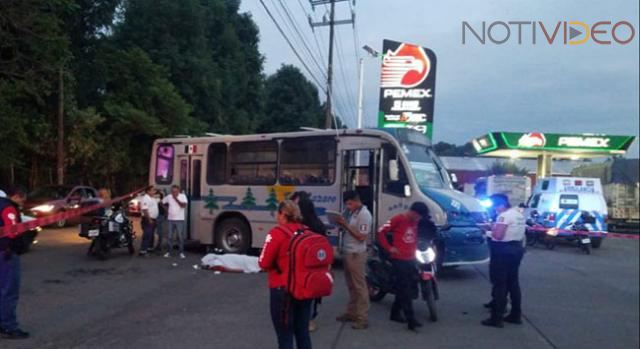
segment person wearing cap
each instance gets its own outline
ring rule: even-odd
[[[504,322],[516,324],[521,324],[521,292],[519,284],[519,269],[524,253],[523,242],[525,238],[526,222],[524,215],[516,208],[511,207],[507,196],[503,194],[493,194],[491,199],[497,214],[497,218],[489,234],[491,254],[490,271],[492,285],[491,318],[482,321],[482,325],[501,328]],[[509,315],[503,318],[507,303],[507,295],[511,301],[511,311]]]
[[[423,325],[416,319],[412,303],[417,284],[415,280],[415,252],[417,248],[418,234],[418,222],[429,215],[428,207],[423,202],[414,202],[407,212],[394,216],[378,231],[377,242],[390,256],[395,277],[396,297],[391,310],[390,320],[402,323],[407,323],[409,329],[414,331]],[[392,238],[390,242],[388,235]]]

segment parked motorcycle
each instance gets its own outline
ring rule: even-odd
[[[577,220],[564,230],[572,231],[570,232],[560,231],[554,227],[546,230],[534,229],[541,226],[535,225],[536,212],[532,213],[532,217],[527,222],[527,226],[526,237],[528,246],[534,246],[539,243],[543,244],[547,249],[552,250],[555,248],[559,241],[564,241],[574,245],[586,254],[590,254],[592,249],[592,241],[589,235],[589,228],[585,225],[595,223],[595,218],[589,212],[583,211]]]
[[[135,248],[133,242],[135,239],[135,234],[132,223],[127,216],[126,209],[122,204],[119,203],[110,209],[106,209],[103,215],[93,217],[90,223],[83,223],[80,227],[80,236],[92,241],[87,253],[90,256],[94,256],[101,260],[107,259],[110,253],[113,248],[127,248],[130,255],[135,254]]]
[[[414,299],[416,299],[421,295],[428,308],[430,316],[430,320],[435,322],[438,318],[436,302],[439,298],[439,293],[436,276],[437,269],[436,256],[436,247],[432,240],[420,240],[416,252],[416,279],[418,286],[418,290],[414,290]],[[379,302],[389,293],[394,294],[396,293],[394,288],[395,282],[392,269],[392,265],[387,253],[377,244],[374,247],[374,258],[370,258],[367,263],[367,273],[366,278],[368,286],[370,300],[374,302]]]

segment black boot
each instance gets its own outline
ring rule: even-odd
[[[506,322],[513,324],[521,325],[522,324],[522,320],[520,315],[514,314],[512,313],[505,317],[504,317],[503,321]]]
[[[493,317],[490,318],[485,320],[481,322],[482,325],[490,327],[503,328],[504,326],[503,321],[500,317],[500,319],[497,319]]]
[[[401,311],[400,307],[394,302],[392,306],[391,314],[390,316],[390,320],[396,322],[401,323],[405,323],[407,322]]]
[[[413,319],[408,320],[408,329],[412,331],[416,331],[419,328],[423,326],[422,323],[418,322],[415,318]]]

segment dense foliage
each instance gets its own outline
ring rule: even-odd
[[[83,183],[126,190],[146,182],[151,141],[155,138],[179,134],[199,135],[207,132],[235,134],[295,130],[302,126],[317,127],[322,125],[322,109],[316,88],[294,66],[284,66],[272,76],[263,76],[263,56],[258,52],[259,32],[249,13],[239,13],[240,0],[1,0],[0,5],[0,126],[0,186],[16,183],[34,187],[55,182],[58,101],[60,81],[64,87],[65,149],[65,183]]]

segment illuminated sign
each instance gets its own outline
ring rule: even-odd
[[[613,153],[618,153],[626,151],[636,137],[630,136],[618,136],[587,134],[557,134],[534,132],[525,133],[509,132],[494,132],[472,140],[472,144],[478,154],[486,154],[494,151],[507,150],[561,152]]]
[[[426,48],[406,43],[384,40],[381,73],[381,82],[378,126],[386,128],[409,128],[417,130],[431,138],[432,133],[435,86],[436,56],[432,51]]]

